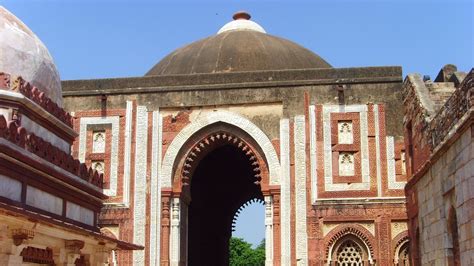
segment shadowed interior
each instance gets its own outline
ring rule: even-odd
[[[191,201],[188,212],[188,265],[229,265],[229,242],[232,232],[232,223],[234,215],[241,205],[253,198],[264,199],[259,185],[254,184],[255,178],[252,166],[247,156],[237,147],[230,145],[225,145],[215,149],[202,159],[196,169],[191,180]]]

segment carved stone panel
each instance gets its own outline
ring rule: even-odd
[[[94,133],[93,131],[92,146],[92,152],[95,153],[104,153],[105,151],[105,146],[106,140],[105,131],[95,131]]]
[[[355,174],[354,158],[354,154],[350,152],[343,152],[339,153],[339,176],[354,176]]]
[[[353,136],[352,121],[339,121],[338,124],[338,143],[341,144],[353,144]]]

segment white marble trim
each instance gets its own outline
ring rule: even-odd
[[[209,125],[219,122],[227,123],[235,126],[246,132],[255,140],[262,150],[268,163],[268,167],[270,175],[270,185],[276,185],[280,184],[280,165],[277,154],[271,142],[264,132],[249,120],[238,114],[226,111],[214,111],[206,114],[198,118],[179,132],[177,136],[173,140],[168,148],[162,163],[162,172],[160,176],[161,182],[161,187],[172,187],[172,175],[174,163],[181,148],[191,136],[201,129]]]
[[[373,107],[374,117],[375,139],[376,145],[376,160],[374,163],[376,164],[377,184],[377,194],[380,198],[382,195],[382,187],[381,166],[380,164],[381,160],[380,139],[379,112],[378,105],[374,105]]]
[[[294,151],[295,160],[294,158],[295,166],[295,214],[297,218],[295,224],[295,229],[296,259],[298,261],[298,265],[308,265],[308,245],[307,241],[306,204],[306,151],[305,116],[296,116],[294,119]]]
[[[79,147],[79,154],[78,158],[81,163],[85,163],[85,158],[87,143],[87,125],[111,125],[111,151],[110,160],[109,177],[110,185],[109,189],[104,189],[104,194],[111,196],[117,196],[117,184],[118,162],[119,134],[119,124],[120,116],[111,116],[109,117],[81,117],[80,120]]]
[[[136,121],[135,150],[135,163],[134,186],[134,196],[133,219],[133,243],[140,245],[145,246],[146,214],[146,201],[147,185],[146,181],[147,175],[147,154],[148,132],[148,114],[146,106],[138,106],[137,109]],[[133,260],[135,265],[144,265],[145,261],[145,254],[144,250],[135,250],[133,253]]]
[[[281,236],[280,234],[281,252],[281,265],[290,265],[291,249],[290,210],[291,212],[290,191],[290,152],[289,119],[280,119],[280,139],[281,173],[281,187],[280,208],[281,212],[280,216]]]
[[[316,130],[316,121],[315,106],[310,104],[309,109],[309,117],[310,127],[309,125],[310,131],[310,160],[311,188],[311,202],[315,202],[317,199],[317,194],[318,190],[317,183],[317,163]]]
[[[324,163],[325,181],[325,190],[330,191],[364,190],[370,190],[369,160],[368,143],[367,105],[323,105],[323,128],[324,150],[324,157],[327,158]],[[360,118],[360,129],[361,161],[361,167],[362,181],[361,183],[341,184],[333,184],[332,161],[331,132],[331,126],[330,113],[344,113],[346,112],[359,112]]]
[[[125,128],[125,132],[124,163],[123,186],[123,206],[128,207],[130,203],[130,186],[131,164],[131,157],[132,129],[133,105],[133,101],[127,101],[126,105]]]
[[[162,149],[162,118],[159,111],[154,111],[153,114],[152,150],[151,175],[151,204],[150,209],[151,213],[150,224],[150,264],[153,266],[160,265],[160,233],[161,225],[160,227],[161,215],[161,187],[158,178],[160,170]]]
[[[395,155],[395,148],[394,137],[392,136],[388,136],[386,137],[387,157],[387,168],[388,184],[388,188],[391,189],[404,189],[406,182],[397,182],[396,180],[396,176]]]

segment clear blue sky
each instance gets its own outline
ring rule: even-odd
[[[433,79],[443,65],[449,63],[456,64],[460,70],[467,71],[474,66],[474,3],[470,0],[438,1],[381,0],[363,1],[338,0],[314,1],[289,0],[285,1],[255,0],[239,1],[173,1],[49,0],[0,0],[2,4],[28,25],[47,46],[54,59],[63,80],[134,76],[141,76],[169,52],[181,46],[213,34],[223,25],[230,20],[233,13],[238,10],[248,10],[252,15],[252,19],[264,27],[268,33],[295,41],[318,54],[335,67],[345,67],[399,65],[403,67],[404,74],[416,72],[430,75]],[[257,205],[240,215],[237,235],[257,244],[264,237],[263,206]]]

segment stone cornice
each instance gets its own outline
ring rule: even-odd
[[[38,157],[31,160],[36,161],[44,160],[43,165],[53,164],[51,166],[61,172],[70,179],[74,183],[78,182],[93,189],[95,193],[99,193],[103,196],[96,195],[100,197],[107,197],[102,194],[103,179],[103,175],[98,173],[85,165],[76,160],[69,154],[52,145],[48,142],[37,136],[32,133],[30,134],[23,128],[18,126],[12,121],[7,122],[3,116],[0,116],[0,140],[4,140],[0,144],[9,146],[13,150],[19,150],[23,157]],[[6,148],[3,152],[7,152]]]
[[[33,86],[22,78],[17,76],[12,82],[12,76],[6,73],[0,72],[0,89],[8,91],[14,91],[19,93],[32,102],[36,103],[37,107],[39,107],[50,114],[58,120],[63,124],[69,127],[70,131],[72,128],[72,117],[62,108],[55,103],[48,97],[39,89]],[[72,134],[74,137],[76,135]]]
[[[18,92],[5,90],[0,89],[0,102],[4,103],[1,105],[8,105],[12,107],[23,107],[27,111],[26,114],[33,116],[32,119],[41,125],[47,128],[58,136],[64,139],[69,142],[72,142],[78,135],[71,126],[65,123],[61,120],[43,108],[35,102]]]
[[[317,85],[375,83],[400,83],[402,79],[401,67],[365,67],[359,68],[317,69],[265,71],[206,74],[180,75],[138,77],[109,79],[79,80],[63,81],[63,97],[121,94],[155,93],[163,92],[208,90],[242,89],[255,88],[287,87]]]

